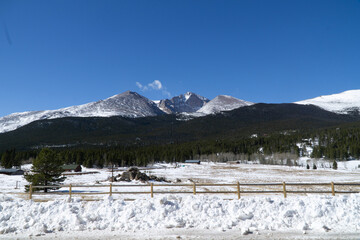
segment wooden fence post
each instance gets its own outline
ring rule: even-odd
[[[110,183],[110,196],[112,196],[112,183]]]
[[[196,195],[196,183],[193,183],[193,194]]]
[[[153,198],[153,183],[151,183],[151,198]]]
[[[335,196],[335,191],[334,182],[331,182],[332,196]]]
[[[69,200],[71,200],[72,194],[72,186],[73,185],[69,184]]]
[[[284,198],[287,198],[286,187],[286,185],[284,181],[283,184],[283,188]]]
[[[29,199],[32,200],[32,193],[33,189],[32,188],[32,184],[30,184],[29,187]]]
[[[237,191],[238,199],[240,199],[240,184],[241,183],[237,182]]]

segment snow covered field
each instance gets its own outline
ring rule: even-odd
[[[119,195],[112,197],[102,195],[100,201],[82,201],[81,197],[76,195],[70,200],[65,196],[51,196],[52,200],[47,202],[28,201],[22,194],[26,183],[22,176],[12,176],[0,175],[0,239],[28,239],[29,237],[41,239],[67,239],[71,238],[86,239],[240,239],[357,239],[360,234],[360,194],[340,195],[333,197],[329,194],[321,195],[289,195],[286,199],[281,195],[245,195],[239,201],[235,195],[155,195],[153,199],[148,195],[133,195],[134,201],[126,201],[129,196]],[[247,164],[203,163],[199,165],[183,164],[177,167],[167,164],[159,164],[154,168],[146,170],[147,174],[162,176],[174,181],[178,178],[184,183],[233,183],[237,181],[244,183],[284,182],[359,182],[360,171],[358,168],[360,161],[338,162],[338,170],[327,169],[308,170],[303,167],[293,167]],[[110,184],[107,180],[111,173],[107,170],[84,169],[84,171],[99,171],[95,174],[69,176],[65,183],[94,185],[95,184]],[[20,188],[14,189],[17,181]]]

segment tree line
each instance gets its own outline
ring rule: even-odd
[[[296,157],[300,156],[302,150],[298,143],[312,147],[313,151],[310,157],[343,160],[347,160],[353,158],[360,158],[360,128],[354,127],[352,128],[332,128],[309,132],[291,131],[266,135],[235,139],[224,139],[196,141],[189,142],[140,146],[135,144],[130,146],[117,146],[103,147],[81,148],[60,148],[54,149],[58,157],[64,164],[75,163],[90,167],[94,166],[101,167],[112,165],[123,166],[132,166],[130,165],[144,166],[150,163],[161,162],[182,162],[188,159],[203,159],[207,156],[215,156],[220,154],[229,153],[252,161],[253,156],[268,156],[280,153],[288,153]],[[22,151],[18,151],[12,149],[1,153],[1,166],[8,168],[12,166],[18,166],[25,161],[36,158],[40,150]],[[224,161],[229,160],[224,157]]]
[[[360,128],[333,128],[319,131],[311,137],[316,141],[311,157],[318,158],[322,158],[344,160],[353,159],[351,158],[360,159]]]
[[[293,135],[285,135],[280,134],[268,136],[246,138],[235,140],[212,140],[198,141],[183,143],[177,143],[157,145],[140,146],[136,145],[130,146],[103,147],[83,148],[70,148],[54,149],[58,157],[64,164],[75,163],[90,167],[94,166],[101,167],[112,165],[123,166],[132,166],[130,165],[144,166],[150,163],[159,162],[182,162],[189,159],[199,159],[204,156],[208,156],[221,153],[231,153],[234,155],[240,155],[244,156],[250,160],[251,156],[258,153],[260,148],[262,153],[267,154],[278,152],[290,152],[298,156],[299,150],[296,144],[298,138]],[[24,151],[15,151],[15,149],[3,152],[1,158],[1,165],[7,167],[14,166],[18,166],[23,162],[31,158],[35,158],[40,150]],[[228,159],[222,159],[225,161]]]

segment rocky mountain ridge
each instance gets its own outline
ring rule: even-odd
[[[21,113],[14,113],[0,118],[0,133],[8,132],[38,120],[63,118],[66,117],[104,117],[119,116],[133,118],[156,116],[167,114],[181,114],[189,116],[191,118],[204,116],[232,110],[243,107],[253,105],[254,103],[232,97],[225,95],[220,95],[211,100],[194,93],[190,92],[176,96],[170,99],[165,99],[158,101],[153,101],[135,92],[129,91],[125,92],[100,101],[53,110],[23,112]],[[351,90],[337,94],[329,95],[301,101],[294,103],[304,105],[314,105],[328,111],[340,114],[360,114],[360,90]]]
[[[35,121],[39,120],[69,117],[105,117],[118,116],[134,118],[163,115],[164,114],[195,113],[207,104],[210,100],[197,94],[190,92],[168,99],[157,101],[153,101],[135,92],[129,91],[123,92],[125,93],[118,94],[106,99],[95,102],[53,110],[37,111],[33,111],[18,113],[14,113],[0,118],[0,133],[11,131]],[[216,109],[229,109],[229,107],[221,106]],[[215,112],[208,111],[203,115],[215,113]],[[227,104],[225,102],[217,104]]]
[[[166,113],[170,114],[179,113],[184,113],[182,112],[190,113],[198,111],[200,108],[207,104],[210,100],[197,94],[191,92],[187,92],[186,94],[173,97],[174,98],[161,100],[158,103],[158,107],[163,111]]]

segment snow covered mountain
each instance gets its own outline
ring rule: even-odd
[[[182,113],[184,112],[191,113],[195,112],[205,105],[210,100],[197,94],[190,92],[185,93],[187,94],[182,94],[171,99],[160,100],[158,103],[158,107],[163,111],[168,114],[175,113]]]
[[[360,90],[350,90],[338,94],[328,95],[318,97],[311,99],[300,101],[295,103],[299,104],[308,105],[310,104],[315,105],[329,111],[342,114],[359,113],[360,113]]]
[[[190,92],[168,99],[153,102],[135,92],[128,91],[100,101],[85,104],[81,105],[68,107],[56,110],[34,111],[19,113],[14,113],[8,116],[0,117],[0,133],[11,131],[37,120],[61,118],[66,117],[101,117],[120,116],[136,118],[138,117],[155,116],[165,114],[181,113],[188,114],[192,118],[211,114],[215,114],[224,111],[229,111],[238,108],[252,105],[253,103],[238,99],[230,96],[220,95],[210,101],[206,98],[194,93]],[[355,113],[360,114],[360,90],[351,90],[337,94],[329,95],[301,101],[294,103],[305,105],[315,105],[329,111],[337,113],[346,114]]]
[[[11,131],[35,121],[39,120],[69,117],[101,117],[120,116],[136,118],[138,117],[155,116],[165,114],[182,113],[193,114],[192,118],[209,114],[214,114],[222,111],[226,111],[245,106],[252,105],[253,103],[237,99],[229,96],[221,95],[210,101],[206,98],[194,93],[190,92],[168,99],[157,101],[152,101],[142,96],[135,92],[128,91],[100,101],[54,110],[35,111],[16,113],[6,116],[0,118],[0,133]]]
[[[156,105],[154,102],[134,92],[129,91],[113,96],[104,100],[81,105],[64,108],[56,110],[36,111],[16,113],[0,118],[0,133],[11,131],[37,120],[61,118],[66,117],[103,117],[116,116],[137,117],[154,116],[164,114]]]
[[[198,113],[209,114],[213,114],[218,113],[224,111],[228,111],[241,107],[253,105],[254,103],[238,99],[230,96],[224,95],[219,95],[209,102],[207,103],[201,108],[197,111]]]

